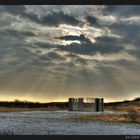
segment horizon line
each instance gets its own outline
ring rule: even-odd
[[[25,100],[16,99],[12,100],[0,100],[0,102],[17,102],[15,101],[24,102],[38,103],[42,104],[49,103],[61,103],[68,102],[68,100],[66,101],[54,101],[50,102],[52,101],[46,102],[48,101],[45,102],[37,101]],[[138,97],[131,99],[127,100],[123,100],[113,101],[107,101],[103,103],[110,103],[121,102],[128,101],[132,101],[136,99],[140,98],[140,97]]]

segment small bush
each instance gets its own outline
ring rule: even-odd
[[[119,110],[116,108],[118,107],[113,106],[112,105],[112,110],[115,111]]]
[[[138,122],[138,120],[140,117],[140,115],[136,110],[132,109],[128,111],[126,115],[125,113],[125,117],[130,121],[136,123],[134,122]]]
[[[0,135],[14,135],[14,132],[9,130],[4,130],[0,132]]]

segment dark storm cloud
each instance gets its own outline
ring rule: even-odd
[[[140,91],[139,84],[140,84],[139,80],[140,78],[139,74],[140,62],[139,38],[140,34],[139,29],[139,22],[137,18],[140,12],[138,6],[105,6],[106,8],[101,9],[95,6],[87,7],[80,7],[74,10],[70,7],[62,6],[57,9],[55,8],[36,6],[0,6],[1,16],[2,16],[0,26],[1,27],[0,34],[0,90],[9,91],[8,95],[12,95],[11,91],[16,92],[17,96],[20,91],[27,93],[28,91],[34,97],[41,94],[43,98],[49,98],[50,96],[57,97],[59,93],[63,96],[73,96],[77,95],[82,96],[94,96],[102,96],[107,98],[125,97],[132,95],[132,93]],[[72,44],[66,45],[68,40]],[[129,49],[129,45],[133,45],[133,48]],[[94,44],[91,39],[96,39]],[[77,41],[82,44],[71,42]],[[78,35],[72,35],[70,34],[80,34]],[[62,24],[65,26],[58,26]]]
[[[0,12],[4,12],[5,9],[2,5],[0,8]]]
[[[139,35],[138,37],[139,32],[138,28],[139,30],[139,25],[132,25],[134,24],[129,25],[118,23],[119,24],[114,24],[110,26],[110,30],[111,28],[115,33],[120,35],[124,38],[128,38],[126,39],[130,40],[128,39],[133,40],[138,39]]]
[[[34,43],[38,48],[42,48],[47,49],[55,48],[56,46],[52,44],[41,42],[37,42],[35,43]]]
[[[75,54],[73,53],[69,53],[65,55],[65,57],[69,57],[75,60],[76,63],[85,64],[83,65],[87,64],[87,60],[82,58],[81,58]]]
[[[65,46],[61,46],[57,47],[61,50],[66,51],[73,53],[91,55],[96,54],[98,52],[102,54],[115,53],[120,51],[123,50],[123,47],[119,46],[112,47],[107,45],[102,45],[102,46],[94,44],[88,44],[90,43],[82,44],[72,43],[72,44]]]
[[[34,13],[30,14],[26,12],[26,7],[25,6],[17,5],[19,6],[15,5],[7,5],[5,6],[4,7],[7,13],[8,11],[9,14],[18,15],[19,15],[23,17],[23,18],[27,18],[35,22],[39,22],[38,23],[40,22],[38,18],[37,14],[32,14]]]
[[[108,14],[106,15],[110,14],[124,16],[135,16],[133,15],[137,16],[138,15],[139,17],[140,13],[140,9],[138,5],[130,5],[132,6],[128,5],[123,5],[125,6],[117,5],[107,5],[105,8],[105,14]]]
[[[5,6],[6,11],[10,13],[11,14],[17,15],[21,15],[22,17],[27,18],[31,20],[36,23],[49,26],[58,26],[59,24],[63,24],[78,25],[80,23],[79,20],[78,21],[75,17],[68,15],[64,14],[64,12],[63,11],[55,12],[52,11],[52,12],[46,15],[39,18],[37,14],[31,13],[27,13],[26,11],[26,7],[24,6]]]
[[[21,17],[26,18],[32,20],[32,21],[37,23],[40,24],[41,24],[41,23],[37,14],[31,13],[27,13],[26,11],[26,7],[24,6],[19,5],[21,6],[6,5],[8,6],[4,6],[4,7],[7,13],[8,12],[10,14],[16,15],[20,15]]]
[[[18,31],[10,29],[4,29],[6,30],[1,30],[0,32],[0,36],[5,36],[18,37],[16,38],[21,37],[32,37],[36,35],[32,32]]]
[[[5,8],[6,12],[11,13],[9,14],[20,15],[24,15],[26,10],[25,6],[17,5],[19,6],[15,5],[5,5],[7,6],[2,6]],[[3,10],[3,12],[4,12],[4,11]]]
[[[27,49],[33,47],[31,43],[28,47],[26,40],[29,36],[29,38],[31,37],[35,37],[36,35],[31,31],[19,31],[11,29],[6,29],[4,30],[0,30],[0,43],[1,41],[0,47],[1,53],[5,53],[4,52],[6,53],[11,52],[12,55],[12,50],[8,50],[12,48],[13,48],[14,53],[18,53],[20,50],[21,52],[21,56],[20,57],[24,54],[24,50],[23,52],[21,51],[22,49],[23,46],[23,49]],[[18,50],[14,50],[15,47]]]
[[[79,24],[79,21],[74,17],[67,15],[62,12],[56,12],[58,13],[54,12],[50,14],[49,14],[44,17],[42,17],[41,22],[43,24],[45,24],[49,26],[58,26],[60,24],[66,24],[75,25],[75,26]]]
[[[100,26],[101,27],[98,22],[98,21],[97,17],[91,16],[87,16],[86,19],[89,24],[90,22],[90,26],[99,27]]]
[[[130,24],[126,24],[118,23],[119,24],[114,24],[110,26],[110,29],[114,32],[122,37],[122,39],[120,41],[123,45],[124,46],[127,48],[127,45],[124,44],[132,44],[134,46],[134,50],[129,50],[128,53],[130,53],[130,54],[135,56],[139,58],[140,56],[139,50],[140,46],[139,48],[140,43],[139,36],[140,38],[139,33],[140,35],[139,26],[139,25]],[[112,43],[114,42],[113,40]]]
[[[64,60],[64,58],[60,56],[60,55],[55,52],[49,52],[47,53],[39,56],[40,61],[41,60],[50,61],[55,59],[59,61],[62,60]]]
[[[96,38],[97,44],[99,42],[103,44],[104,43],[109,43],[117,45],[118,44],[120,40],[118,38],[114,37],[104,36],[100,36],[102,37],[98,37]]]
[[[134,50],[128,50],[128,54],[129,53],[134,56],[138,58],[139,60],[140,58],[140,46],[138,49]]]
[[[81,37],[75,36],[70,36],[60,37],[61,39],[68,40],[76,40],[76,39],[81,41],[81,44],[75,43],[69,44],[71,45],[61,46],[63,45],[56,47],[59,48],[61,50],[71,52],[71,53],[84,54],[90,55],[95,54],[98,52],[102,54],[107,54],[116,53],[121,51],[124,50],[123,46],[122,46],[118,44],[117,43],[116,39],[111,37],[100,37],[96,39],[96,43],[93,43],[87,38],[83,35],[79,36]]]
[[[57,37],[56,39],[67,40],[65,41],[69,40],[72,41],[76,41],[76,40],[80,41],[84,43],[93,43],[89,40],[91,39],[89,39],[83,35],[81,34],[80,36],[76,36],[72,35],[66,36]]]

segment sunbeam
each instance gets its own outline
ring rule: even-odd
[[[19,5],[11,6],[1,6],[0,7],[0,85],[0,89],[1,99],[8,100],[20,99],[27,100],[44,102],[59,101],[66,101],[70,97],[98,97],[105,98],[105,101],[125,100],[134,98],[139,96],[140,88],[140,78],[139,74],[140,62],[139,34],[140,18],[138,17],[140,8],[135,6],[115,6],[114,9],[110,6],[105,5],[101,6],[97,5],[93,6],[85,6],[80,5],[70,6],[67,5],[55,6],[48,5],[44,6],[34,6],[36,5],[28,6],[17,6]]]

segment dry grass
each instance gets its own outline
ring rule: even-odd
[[[123,112],[127,112],[131,109],[136,111],[139,112],[140,112],[140,106],[134,105],[129,105],[125,106],[121,106],[117,107],[113,106],[109,107],[105,107],[105,111],[116,111]]]
[[[52,107],[40,108],[19,108],[15,107],[17,108],[13,107],[9,108],[11,107],[0,107],[0,112],[18,112],[31,111],[53,111],[60,110],[60,109],[56,107]]]
[[[89,115],[75,116],[74,116],[70,118],[78,121],[103,121],[114,122],[118,121],[116,122],[121,121],[125,121],[125,118],[120,115],[116,115],[112,114],[114,115]]]
[[[86,115],[76,116],[72,116],[70,119],[77,121],[87,121],[85,122],[90,121],[99,121],[108,122],[112,122],[127,123],[132,121],[128,119],[125,115],[121,114],[122,115],[118,114],[110,114],[106,115]],[[139,119],[138,118],[137,123],[140,123],[140,116]]]

